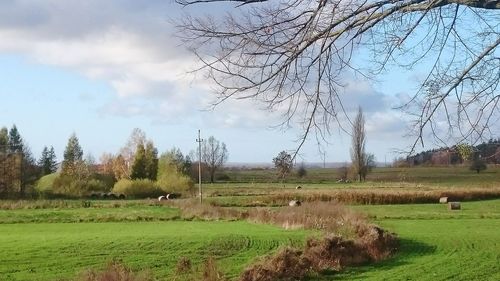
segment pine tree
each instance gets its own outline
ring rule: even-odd
[[[76,175],[78,172],[78,168],[83,162],[83,152],[78,140],[75,134],[73,133],[68,140],[68,142],[64,152],[64,159],[62,163],[62,174],[69,175]]]
[[[16,126],[14,124],[9,132],[9,143],[8,143],[10,151],[14,153],[22,152],[23,148],[23,142],[19,132]]]
[[[53,173],[57,171],[57,158],[53,147],[52,145],[48,153],[47,166],[49,169],[50,173]]]
[[[146,167],[146,154],[144,146],[141,142],[137,146],[135,155],[132,167],[131,175],[131,179],[145,179],[147,178]]]
[[[38,165],[41,169],[42,176],[50,174],[55,172],[57,169],[56,155],[55,154],[54,149],[51,145],[50,151],[47,146],[45,146],[42,152],[42,154],[38,162]]]

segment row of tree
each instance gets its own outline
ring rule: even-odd
[[[477,159],[481,159],[486,164],[500,164],[500,139],[491,139],[488,141],[475,146],[464,143],[462,143],[449,147],[444,147],[420,152],[420,153],[410,156],[405,159],[399,159],[400,164],[405,164],[413,166],[424,165],[437,165],[441,166],[446,165],[455,165],[466,164]]]
[[[115,154],[103,153],[98,164],[89,153],[84,160],[84,152],[75,133],[71,135],[64,150],[62,162],[58,163],[54,147],[45,146],[38,161],[33,157],[28,146],[23,140],[16,126],[14,124],[10,130],[5,127],[0,129],[0,197],[10,194],[23,195],[25,188],[34,186],[37,180],[44,176],[56,173],[58,171],[51,187],[55,193],[79,195],[93,191],[109,190],[115,182],[122,180],[148,180],[168,185],[167,181],[172,181],[176,176],[190,178],[194,180],[198,178],[198,165],[193,165],[193,160],[197,154],[193,151],[185,155],[178,149],[174,148],[158,156],[158,151],[152,140],[148,140],[145,133],[139,129],[134,129],[126,144]],[[217,140],[212,136],[203,142],[201,148],[202,164],[205,178],[213,183],[216,171],[222,167],[228,158],[228,152],[225,144]]]

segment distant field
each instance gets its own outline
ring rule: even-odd
[[[399,184],[418,184],[433,187],[483,187],[498,186],[500,182],[500,166],[489,165],[488,169],[478,174],[467,167],[462,166],[440,167],[422,167],[400,168],[376,168],[368,175],[367,179],[368,183],[357,184],[337,184],[336,182],[339,177],[338,169],[332,168],[314,168],[308,169],[306,177],[302,178],[297,178],[294,174],[290,175],[285,183],[286,187],[298,184],[326,184],[322,187],[342,187],[349,186],[366,187],[375,184],[381,186],[385,184],[392,186]],[[250,170],[227,170],[222,173],[228,178],[222,181],[232,187],[240,185],[254,187],[260,187],[264,186],[279,187],[283,185],[278,182],[275,170],[271,169],[254,169]],[[221,182],[220,186],[225,186]]]
[[[0,280],[54,280],[64,278],[74,278],[80,272],[87,268],[101,268],[112,259],[119,259],[136,270],[147,268],[151,269],[154,275],[164,280],[168,280],[173,276],[178,259],[183,256],[188,257],[197,266],[209,256],[214,256],[225,273],[230,277],[236,277],[250,261],[257,257],[268,253],[281,245],[292,244],[303,244],[306,231],[288,231],[273,226],[252,224],[245,222],[170,221],[166,222],[89,223],[50,223],[4,224],[0,225]]]

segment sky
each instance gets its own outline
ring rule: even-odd
[[[190,73],[199,62],[186,49],[174,35],[176,31],[173,22],[187,13],[218,13],[235,9],[232,4],[203,5],[183,8],[171,1],[160,0],[140,1],[133,0],[81,1],[33,0],[8,0],[0,2],[0,125],[10,127],[15,124],[35,156],[39,157],[44,146],[53,146],[60,159],[68,139],[72,133],[76,134],[85,153],[91,153],[97,160],[103,152],[116,153],[125,144],[134,127],[142,129],[155,144],[161,153],[176,146],[186,153],[196,148],[197,130],[201,129],[202,138],[213,136],[226,144],[229,152],[229,162],[270,162],[281,150],[293,150],[298,146],[297,139],[301,132],[297,123],[286,129],[275,127],[280,121],[278,113],[262,110],[262,105],[250,100],[229,100],[214,109],[210,106],[215,97],[209,86],[201,77]],[[393,151],[405,149],[411,141],[405,137],[407,124],[399,111],[392,109],[400,102],[398,96],[412,94],[414,75],[393,72],[381,77],[377,83],[353,77],[345,81],[345,104],[349,113],[354,116],[358,106],[362,107],[366,115],[367,151],[374,154],[378,162],[390,161],[398,155]],[[311,162],[349,162],[350,135],[335,129],[322,146],[322,154],[314,137],[309,138],[300,153],[298,161]]]

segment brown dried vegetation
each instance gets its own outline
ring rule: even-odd
[[[92,270],[87,271],[81,275],[82,276],[76,280],[80,281],[150,281],[155,280],[149,272],[143,272],[135,273],[129,268],[119,262],[114,261],[109,263],[103,271],[99,272]]]

